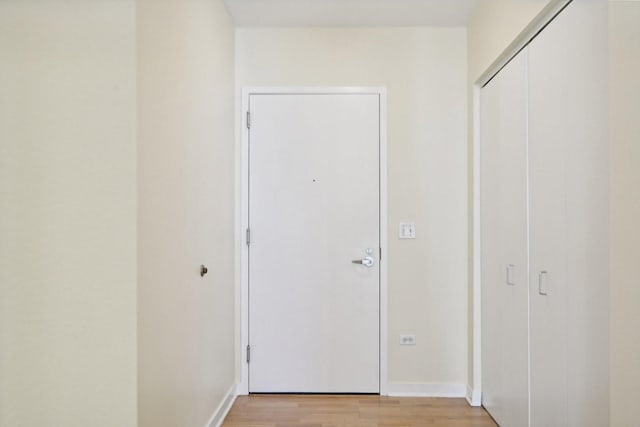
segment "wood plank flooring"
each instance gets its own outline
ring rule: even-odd
[[[425,398],[406,398],[354,395],[345,396],[337,395],[251,395],[238,397],[224,422],[222,427],[291,427],[295,426],[306,427],[417,427],[422,426],[445,427],[493,427],[497,426],[483,408],[469,407],[465,399]]]

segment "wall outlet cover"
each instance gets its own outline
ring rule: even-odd
[[[400,335],[400,345],[416,345],[416,336],[412,334],[409,334],[405,335]]]

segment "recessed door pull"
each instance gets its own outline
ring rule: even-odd
[[[514,271],[515,265],[511,264],[508,264],[506,268],[506,281],[507,285],[513,286],[517,285],[516,284],[513,277],[514,277]]]
[[[543,296],[547,296],[548,294],[548,287],[547,280],[548,272],[546,271],[542,271],[540,272],[539,273],[538,288],[539,295]]]

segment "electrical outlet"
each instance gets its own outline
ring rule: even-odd
[[[400,345],[416,345],[416,339],[415,335],[409,334],[411,335],[400,335]]]

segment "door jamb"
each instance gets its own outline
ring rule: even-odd
[[[236,240],[240,246],[240,262],[236,264],[239,290],[236,294],[239,298],[239,332],[239,336],[236,357],[240,365],[239,380],[237,391],[238,396],[249,394],[247,352],[248,339],[248,247],[246,243],[246,231],[248,227],[248,154],[249,130],[246,122],[249,109],[249,95],[254,94],[374,94],[379,96],[380,105],[379,112],[380,116],[379,121],[380,153],[379,168],[380,179],[379,218],[381,255],[380,264],[379,353],[379,386],[381,395],[388,395],[388,342],[387,335],[388,314],[387,301],[388,297],[387,278],[388,266],[387,204],[387,87],[243,87],[242,92],[242,109],[240,113],[241,134],[239,187],[240,200],[238,204],[240,216],[237,222]]]

